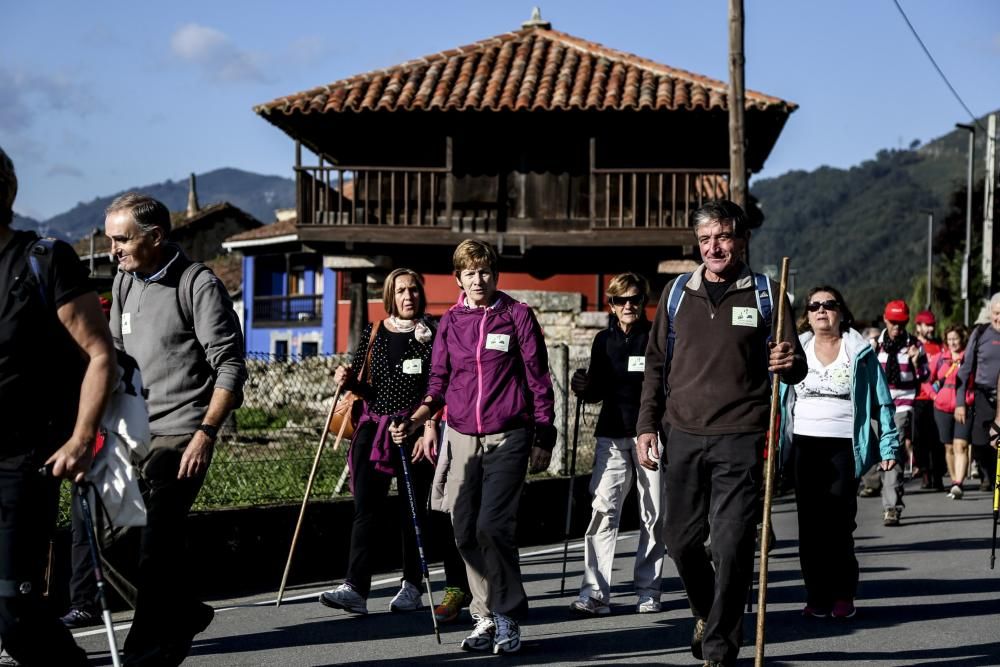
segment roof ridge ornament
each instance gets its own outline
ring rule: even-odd
[[[522,23],[522,29],[540,28],[541,29],[550,30],[552,27],[551,22],[545,21],[541,18],[541,12],[539,6],[533,7],[530,19]]]

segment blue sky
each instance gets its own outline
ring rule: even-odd
[[[226,166],[291,177],[292,140],[250,111],[253,105],[314,86],[516,29],[529,16],[532,2],[387,1],[343,2],[311,0],[217,2],[78,2],[5,2],[0,30],[0,143],[17,164],[21,187],[15,211],[43,219],[93,198],[129,188]],[[746,0],[747,87],[799,103],[760,177],[826,165],[846,167],[873,156],[878,149],[932,139],[969,119],[933,69],[890,0]],[[601,2],[544,0],[541,13],[557,30],[722,80],[727,79],[727,0],[665,0]],[[977,116],[1000,107],[1000,3],[995,0],[901,0],[905,11],[954,85]]]

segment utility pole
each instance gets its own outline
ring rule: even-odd
[[[745,210],[747,206],[747,174],[745,156],[745,129],[744,125],[745,95],[744,15],[743,0],[729,0],[729,89],[728,93],[729,121],[730,171],[729,191],[731,200]]]
[[[982,272],[985,298],[989,299],[993,291],[992,279],[993,269],[993,226],[995,207],[995,194],[997,183],[997,127],[1000,114],[994,113],[989,116],[986,149],[986,164],[984,189],[985,193],[984,208]]]
[[[934,214],[932,210],[925,209],[921,211],[927,214],[927,274],[926,303],[925,307],[928,311],[932,309],[932,268],[933,246],[933,232]]]
[[[957,128],[967,130],[969,138],[967,154],[967,186],[966,209],[966,234],[961,277],[961,297],[964,302],[964,325],[968,328],[970,319],[969,288],[969,274],[971,250],[971,230],[973,178],[973,166],[975,143],[975,126],[967,124],[956,124]]]

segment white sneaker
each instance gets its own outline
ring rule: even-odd
[[[422,602],[421,591],[411,583],[404,580],[398,593],[394,597],[390,603],[390,610],[393,612],[404,612],[418,610],[422,608]]]
[[[661,611],[661,604],[659,600],[654,598],[651,596],[640,596],[638,600],[636,609],[637,613],[657,613]]]
[[[594,616],[606,615],[610,614],[610,608],[608,604],[598,599],[587,596],[580,596],[569,605],[569,608],[572,613],[583,615]]]
[[[476,622],[475,627],[471,634],[462,641],[461,646],[462,650],[477,651],[488,651],[493,644],[493,640],[496,629],[496,625],[492,617],[488,616],[479,616],[473,613],[473,617]]]
[[[335,589],[320,594],[319,601],[324,605],[330,607],[344,610],[352,613],[365,615],[368,613],[366,599],[356,592],[346,581]]]
[[[512,653],[517,652],[521,646],[520,632],[518,623],[513,619],[508,616],[495,612],[493,616],[496,628],[493,640],[493,654]]]
[[[949,492],[948,496],[952,499],[962,499],[964,494],[962,486],[956,484],[952,486]]]

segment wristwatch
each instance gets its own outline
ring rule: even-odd
[[[195,429],[206,434],[213,443],[217,440],[219,429],[218,427],[205,423],[202,423]]]

